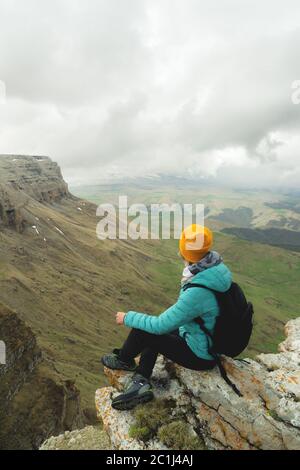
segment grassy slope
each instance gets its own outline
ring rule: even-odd
[[[251,355],[258,351],[275,351],[278,343],[283,337],[283,326],[289,319],[299,316],[300,295],[298,287],[300,276],[300,254],[278,248],[242,240],[233,236],[217,233],[215,239],[215,248],[223,254],[225,261],[232,270],[236,280],[240,282],[246,293],[253,302],[255,307],[255,329],[249,350],[245,352]],[[100,186],[82,188],[77,191],[97,203],[110,201],[116,204],[118,194],[128,194],[129,202],[159,203],[163,202],[167,203],[178,202],[193,203],[202,202],[215,210],[220,210],[227,207],[236,209],[241,206],[251,207],[258,216],[260,223],[276,217],[277,209],[271,213],[263,201],[278,200],[279,196],[269,192],[264,193],[255,191],[243,192],[211,188],[190,188],[186,186],[182,188],[154,188],[152,192],[137,188],[127,188],[123,185],[114,187],[109,185],[104,189]],[[162,251],[169,261],[164,264],[153,263],[152,268],[158,281],[162,283],[171,294],[171,298],[176,297],[177,281],[181,268],[178,264],[177,259],[173,260],[173,256],[177,251],[176,241],[161,241],[156,251]],[[219,221],[212,218],[208,223],[215,230],[221,230],[225,225]],[[167,276],[170,271],[171,275]]]
[[[116,326],[114,316],[117,310],[133,308],[138,304],[141,310],[158,312],[162,305],[168,305],[172,295],[156,284],[156,278],[152,272],[152,265],[163,263],[163,253],[157,253],[155,244],[151,242],[140,245],[134,242],[114,241],[100,242],[96,237],[95,230],[97,221],[95,215],[95,206],[87,204],[82,206],[82,212],[78,211],[79,202],[68,200],[54,206],[41,205],[31,200],[28,210],[39,219],[36,223],[40,234],[29,226],[23,234],[7,229],[0,230],[0,297],[2,302],[15,310],[32,328],[46,356],[53,364],[62,377],[74,378],[82,393],[84,405],[93,407],[95,389],[104,382],[99,359],[103,353],[121,343],[126,334],[126,330]],[[57,232],[55,226],[64,232],[64,236]]]
[[[45,206],[32,201],[29,209],[38,220],[39,236],[29,227],[23,235],[6,229],[0,232],[0,289],[2,301],[19,312],[20,316],[32,327],[48,359],[53,362],[58,373],[65,377],[74,378],[82,393],[84,406],[93,407],[95,389],[104,382],[99,361],[101,354],[119,344],[128,331],[114,324],[114,311],[132,309],[157,314],[176,300],[182,265],[177,255],[177,241],[97,241],[95,234],[96,220],[94,206],[86,204],[80,213],[77,208],[80,202],[69,200],[55,206]],[[233,270],[235,277],[243,286],[256,308],[256,328],[249,352],[262,351],[275,351],[282,334],[283,325],[288,319],[299,316],[299,306],[300,294],[298,288],[300,269],[300,256],[290,252],[241,240],[224,234],[217,234],[215,248],[223,254],[225,261]],[[65,237],[55,230],[55,225],[65,233]],[[45,235],[47,242],[42,241]]]

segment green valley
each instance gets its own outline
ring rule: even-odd
[[[53,169],[48,161],[24,159],[16,162],[27,174],[26,184],[20,183],[10,160],[3,160],[2,176],[9,167],[10,179],[15,178],[13,184],[6,184],[4,176],[2,183],[2,223],[0,227],[0,301],[18,313],[19,318],[26,322],[36,337],[46,362],[42,367],[47,367],[51,374],[66,379],[74,379],[81,392],[82,402],[87,416],[93,416],[95,389],[104,383],[100,358],[102,354],[121,344],[127,333],[125,328],[116,326],[115,311],[132,309],[151,314],[158,314],[175,302],[178,294],[182,269],[182,260],[177,256],[179,243],[175,240],[98,240],[96,236],[96,201],[114,202],[112,194],[104,191],[100,198],[85,193],[74,196],[68,192],[57,169]],[[249,349],[244,353],[251,356],[259,352],[275,351],[278,343],[283,337],[283,327],[287,320],[299,316],[300,294],[299,290],[300,266],[300,254],[274,247],[240,239],[220,232],[224,225],[220,221],[211,219],[209,223],[215,230],[215,249],[219,251],[255,306],[255,330]],[[146,203],[161,200],[161,196],[145,189]],[[40,176],[48,167],[53,175],[41,183]],[[114,193],[114,197],[125,192],[119,187]],[[213,202],[213,192],[208,198]],[[37,164],[40,171],[35,170]]]

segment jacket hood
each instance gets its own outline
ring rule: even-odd
[[[222,262],[218,264],[204,270],[200,272],[193,277],[190,282],[196,283],[198,284],[202,284],[207,287],[215,290],[221,292],[225,292],[230,288],[232,281],[232,276],[231,272],[225,264]]]

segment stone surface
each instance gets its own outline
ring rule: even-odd
[[[296,318],[298,319],[292,320],[291,320],[286,324],[285,329],[286,340],[279,345],[279,350],[280,352],[284,352],[295,351],[298,355],[299,358],[300,344],[300,317]]]
[[[129,411],[124,411],[120,412],[115,410],[111,407],[111,399],[114,394],[116,394],[116,388],[108,387],[97,390],[96,395],[96,403],[98,416],[102,419],[104,429],[108,435],[113,448],[121,450],[126,450],[130,449],[135,450],[139,450],[144,449],[144,445],[141,443],[129,437],[129,432],[130,426],[134,423],[134,419]]]
[[[111,449],[111,447],[106,433],[98,426],[87,426],[85,428],[71,432],[66,432],[56,437],[52,437],[43,443],[39,450],[47,450],[45,451],[54,450],[107,450]]]
[[[286,340],[280,344],[278,354],[261,354],[254,360],[247,359],[240,361],[223,357],[223,363],[228,375],[242,393],[243,397],[237,396],[221,377],[218,370],[197,372],[179,367],[160,357],[156,365],[153,377],[156,398],[172,398],[176,403],[173,413],[179,415],[191,425],[196,433],[204,439],[206,445],[209,449],[262,450],[300,449],[300,318],[288,322],[285,328]],[[115,372],[105,369],[106,374],[112,386],[97,390],[96,395],[96,406],[98,415],[101,419],[114,449],[146,449],[145,443],[129,438],[129,429],[134,420],[131,412],[119,412],[111,409],[111,398],[121,390],[128,374],[123,372]],[[163,444],[156,440],[147,444],[147,448],[164,448]]]

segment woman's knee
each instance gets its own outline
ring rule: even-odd
[[[156,343],[159,337],[159,335],[152,334],[142,330],[136,329],[132,329],[131,332],[132,336],[140,340],[142,340],[146,347],[151,344]]]

